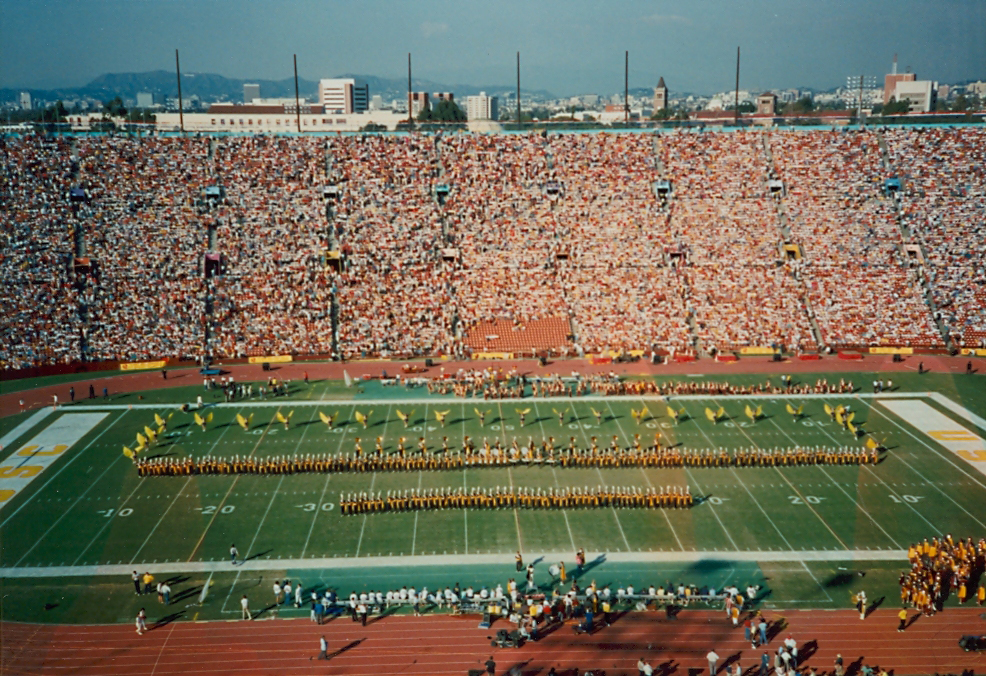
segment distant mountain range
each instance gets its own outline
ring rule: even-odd
[[[113,73],[101,75],[82,87],[51,89],[0,88],[0,102],[17,101],[21,91],[29,91],[33,99],[49,101],[86,98],[107,101],[117,96],[134,101],[138,92],[151,92],[161,99],[177,97],[177,80],[174,72],[159,70],[142,73]],[[262,98],[294,97],[294,78],[279,80],[239,79],[208,73],[182,73],[182,94],[185,99],[195,96],[206,102],[220,101],[241,102],[243,95],[243,84],[248,83],[259,84]],[[479,86],[460,84],[449,85],[422,79],[412,79],[412,86],[415,91],[439,92],[450,91],[460,100],[483,91],[492,96],[513,97],[517,89],[509,85],[495,85]],[[344,74],[336,77],[351,77],[364,80],[368,85],[371,96],[381,95],[385,102],[406,97],[407,79],[392,79],[366,75]],[[317,100],[317,82],[298,78],[299,95],[311,101]],[[543,100],[554,98],[552,94],[544,90],[521,89],[522,97]]]

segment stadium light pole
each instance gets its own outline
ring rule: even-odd
[[[180,128],[181,132],[184,133],[183,116],[183,108],[181,86],[179,55],[178,49],[175,50],[177,85],[179,104]]]
[[[300,114],[299,88],[298,84],[297,61],[297,57],[295,53],[293,56],[294,66],[295,101],[296,105],[296,120],[298,133],[301,133]]]
[[[738,107],[739,103],[739,88],[740,66],[740,48],[738,45],[737,51],[735,86],[734,118],[734,122],[736,126],[739,126],[739,111]]]
[[[412,105],[412,81],[411,58],[411,53],[408,53],[408,93],[407,97],[408,115],[408,123],[410,127],[413,127]]]

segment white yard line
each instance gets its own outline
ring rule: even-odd
[[[503,413],[502,409],[501,400],[497,400],[498,420],[497,424],[499,425],[503,441],[503,451],[506,452],[508,447],[505,432],[505,426],[506,422],[503,417]],[[515,526],[517,532],[518,544],[518,550],[523,553],[523,544],[519,520],[519,515],[517,507],[513,507]],[[512,490],[514,486],[511,467],[508,464],[507,468],[509,484]]]
[[[144,541],[135,553],[130,562],[132,564],[136,561],[137,557],[150,540],[179,497],[192,480],[190,475],[185,483],[174,497],[171,502],[147,535]],[[206,455],[211,455],[233,422],[231,421],[212,445]]]
[[[326,477],[320,497],[314,513],[301,555],[302,560],[303,559],[309,545],[316,521],[321,509],[324,499],[331,477],[331,473],[326,473]],[[339,436],[339,442],[336,449],[336,455],[341,452],[343,443],[346,439],[348,433],[344,430]],[[356,410],[354,405],[350,409],[346,427],[347,430],[353,419],[353,412]]]
[[[362,523],[355,556],[358,557],[360,552],[365,530],[368,515],[364,513],[364,518]],[[392,404],[388,404],[382,437],[386,438],[386,430],[389,420]],[[371,483],[369,490],[369,495],[372,496],[373,489],[375,484],[376,472],[372,475]],[[427,423],[427,416],[423,426],[423,432],[426,437]],[[415,531],[416,533],[417,514],[416,512]],[[419,489],[420,487],[420,478],[419,480]],[[371,441],[375,444],[375,440]]]
[[[870,513],[841,486],[832,477],[821,465],[813,465],[823,473],[832,485],[845,495],[845,497],[855,504],[857,509],[863,513],[897,548],[901,548],[900,543],[894,538],[890,534]],[[800,446],[786,431],[777,424],[775,420],[771,416],[770,421],[790,442],[796,446]],[[835,442],[836,440],[821,426],[815,426],[820,429]],[[837,447],[843,445],[836,442]],[[866,467],[865,464],[860,467]]]
[[[659,511],[664,517],[680,549],[684,551],[685,549],[673,526],[666,509],[660,509]],[[654,487],[644,468],[645,467],[639,467],[640,471],[649,487],[652,488]],[[607,405],[610,409],[610,413],[615,417],[615,415],[609,403],[607,401]],[[626,435],[624,432],[624,438],[626,441]],[[584,430],[582,435],[585,436]],[[641,402],[643,404],[642,399]]]
[[[130,565],[136,561],[137,557],[150,540],[179,497],[192,481],[192,476],[189,476],[171,501],[166,509],[161,515],[153,527],[148,533],[145,539],[141,545],[130,560]]]
[[[561,509],[563,516],[572,544],[573,551],[576,551],[577,549],[567,513],[567,510]],[[534,404],[534,409],[535,415],[541,428],[543,441],[546,437],[546,434],[536,402]],[[556,487],[560,487],[560,486],[554,466],[552,466],[552,471]],[[533,449],[529,449],[529,452],[533,453]]]
[[[905,504],[927,524],[931,527],[933,532],[938,533],[944,532],[932,523],[919,511],[910,503],[902,499],[882,478],[867,465],[864,464],[860,466],[877,479],[889,492],[900,500],[901,504]],[[841,445],[824,427],[816,424],[815,427],[819,429],[838,446]],[[836,486],[839,486],[823,468],[823,471]],[[892,537],[891,539],[895,544],[899,545]]]
[[[808,574],[815,582],[820,589],[825,595],[828,601],[832,602],[833,600],[825,588],[811,571],[804,560],[802,559],[801,564],[804,569]]]
[[[124,413],[106,426],[104,430],[101,432],[84,448],[73,456],[59,468],[57,472],[53,475],[37,490],[29,495],[26,500],[13,511],[0,525],[0,531],[15,516],[36,497],[44,492],[53,481],[78,458],[87,451],[108,431],[127,415]],[[86,489],[87,492],[109,469],[109,465],[96,481],[91,483]],[[64,517],[64,512],[60,518]],[[113,464],[120,458],[118,457]]]
[[[713,515],[719,523],[734,549],[739,551],[739,547],[718,515],[711,502],[708,505]],[[705,493],[687,466],[684,466],[685,473],[695,485],[698,490]],[[711,448],[716,448],[716,446],[711,440],[701,426],[696,417],[695,423],[701,433],[709,443]]]
[[[37,539],[18,561],[15,566],[19,565],[51,532],[76,506],[82,500],[92,487],[96,485],[119,460],[123,456],[121,455],[115,458],[94,481],[88,484],[86,488],[76,499],[49,527],[41,537]],[[38,491],[30,496],[18,509],[8,517],[4,524],[0,524],[0,528],[16,515],[18,511],[37,495],[42,491]],[[112,423],[85,448],[80,454],[93,445],[101,436],[118,422],[124,416],[120,416],[117,420]],[[59,475],[56,473],[48,483]],[[62,471],[67,467],[69,463],[62,467]],[[47,482],[41,490],[47,487]]]
[[[111,524],[121,510],[125,508],[128,503],[133,496],[142,486],[147,477],[142,477],[136,484],[133,489],[116,510],[116,511],[106,518],[104,523],[91,540],[79,553],[72,565],[77,565],[82,556],[95,544],[97,540],[102,534]]]
[[[415,556],[416,546],[416,535],[418,523],[418,518],[420,511],[416,510],[413,530],[411,556]],[[423,472],[419,470],[418,475],[418,485],[417,489],[420,494],[421,485],[422,485]],[[362,539],[362,532],[361,537]]]
[[[776,465],[772,467],[796,494],[801,500],[802,504],[808,508],[825,527],[836,540],[844,549],[849,550],[848,546],[831,527],[810,504],[801,493]],[[761,448],[750,436],[741,425],[736,424],[734,429],[738,429],[750,442],[752,446],[761,451]],[[720,406],[716,398],[708,397],[718,408]],[[712,442],[703,430],[703,435]],[[711,446],[715,449],[715,444]]]
[[[901,455],[896,455],[895,460],[901,462],[919,476],[930,486],[939,492],[976,522],[981,527],[986,529],[986,525],[948,494],[931,481],[925,475],[910,464]],[[915,435],[894,420],[891,416],[884,414],[872,405],[868,405],[871,412],[877,413],[891,422],[903,431],[927,448],[943,458],[975,482],[981,486],[983,486],[966,472],[952,463],[950,459],[940,453],[931,446]]]
[[[252,554],[254,546],[259,535],[286,476],[282,474],[280,479],[275,489],[272,494],[268,505],[251,541],[245,552],[247,558]],[[317,413],[317,409],[313,408],[312,413],[295,446],[293,454],[297,455],[298,450],[301,446],[303,440]],[[317,505],[316,510],[320,509],[320,505]]]

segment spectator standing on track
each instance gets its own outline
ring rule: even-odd
[[[328,659],[327,651],[328,645],[327,640],[323,634],[320,639],[320,651],[318,659]]]
[[[767,651],[764,651],[762,655],[760,665],[759,676],[768,676],[770,660],[769,662],[769,655]]]
[[[295,601],[294,603],[296,608],[300,608],[302,604],[302,590],[303,592],[301,581],[298,581],[295,587]]]
[[[70,402],[70,403],[74,403],[75,397],[75,393],[74,386],[73,386],[69,388]]]
[[[898,615],[899,623],[897,631],[902,632],[906,629],[907,619],[908,614],[906,608],[907,607],[902,607]]]
[[[285,605],[291,603],[292,595],[292,586],[290,580],[285,580],[283,587],[284,601]]]
[[[491,655],[485,664],[486,669],[486,673],[490,676],[494,676],[495,672],[496,665],[492,655]]]
[[[841,654],[837,654],[834,664],[834,676],[844,676],[845,672],[843,661]]]
[[[162,375],[163,380],[167,380],[167,371],[165,367],[162,367],[161,371]]]
[[[105,400],[109,399],[108,391],[108,387],[104,387],[103,390],[103,399]]]
[[[132,581],[134,585],[136,595],[141,595],[141,585],[140,587],[141,580],[141,576],[135,569],[132,574]]]
[[[580,576],[582,575],[586,560],[584,549],[580,547],[577,551],[575,556],[576,562],[576,576]]]
[[[653,673],[653,669],[645,660],[642,656],[638,661],[637,665],[638,671],[638,676],[651,676]]]
[[[753,628],[751,619],[747,618],[743,624],[745,640],[751,643],[751,648],[756,648],[753,635]]]
[[[136,626],[136,633],[142,635],[146,630],[146,613],[144,608],[141,608],[138,613],[135,620]]]
[[[252,614],[249,609],[249,604],[248,597],[244,594],[240,600],[241,608],[241,619],[246,620],[252,620],[253,618]]]
[[[719,659],[718,654],[714,650],[710,650],[706,657],[708,661],[709,669],[710,676],[715,676],[717,669],[717,663]]]
[[[786,649],[790,654],[795,666],[797,666],[798,662],[798,652],[797,643],[790,634],[784,639],[784,645]]]
[[[171,589],[169,584],[165,581],[163,581],[161,590],[163,597],[163,601],[165,605],[170,605],[170,597]]]
[[[274,600],[275,607],[283,603],[284,597],[283,590],[279,580],[275,580],[273,584],[273,588]]]
[[[530,563],[527,567],[526,576],[526,592],[537,591],[537,586],[534,580],[534,565]]]
[[[89,388],[89,399],[95,399],[95,393],[94,386],[91,382]]]
[[[757,627],[759,631],[760,637],[760,641],[761,645],[766,645],[768,642],[768,638],[767,634],[768,624],[765,618],[761,614],[758,619],[758,623]]]
[[[516,572],[520,572],[524,570],[522,553],[518,550],[515,556]]]
[[[239,555],[239,553],[235,545],[236,544],[232,544],[229,551],[232,565],[237,565],[237,558]]]
[[[57,394],[53,396],[53,410],[58,408],[58,398]]]

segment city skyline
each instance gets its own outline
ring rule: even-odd
[[[345,72],[401,77],[409,51],[414,55],[414,77],[451,84],[509,84],[514,79],[515,51],[521,51],[523,88],[548,90],[560,95],[615,92],[622,88],[624,50],[630,50],[630,88],[649,87],[663,75],[672,90],[712,93],[733,88],[736,46],[743,46],[742,89],[807,87],[826,89],[840,86],[850,74],[883,75],[898,52],[900,69],[943,82],[982,78],[986,73],[986,3],[980,0],[872,2],[780,2],[761,0],[738,3],[695,2],[689,5],[623,0],[602,6],[585,0],[545,1],[533,5],[506,0],[492,13],[479,4],[431,0],[410,4],[370,0],[358,4],[296,0],[283,3],[173,0],[85,3],[69,0],[44,3],[8,0],[0,28],[0,87],[41,89],[80,86],[104,73],[146,71],[173,68],[174,48],[181,50],[183,71],[216,73],[233,78],[283,79],[291,76],[291,53],[299,55],[299,76],[314,80]]]

